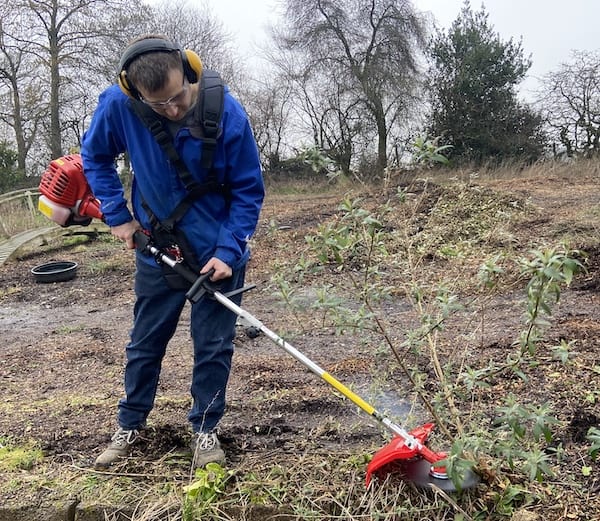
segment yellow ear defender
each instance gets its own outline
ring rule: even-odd
[[[139,93],[133,84],[127,79],[127,68],[135,59],[144,54],[155,52],[170,52],[179,51],[183,66],[184,74],[189,83],[197,83],[201,77],[203,67],[202,62],[198,54],[193,51],[188,49],[182,50],[179,46],[168,40],[160,38],[146,38],[137,41],[127,47],[124,52],[120,60],[117,82],[122,91],[127,95],[136,99],[140,98]]]

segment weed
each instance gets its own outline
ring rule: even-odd
[[[512,517],[516,510],[525,506],[533,502],[533,498],[530,492],[524,488],[510,484],[506,484],[500,491],[493,494],[494,512],[502,516]]]
[[[205,512],[224,494],[226,481],[233,474],[223,469],[218,463],[208,463],[205,468],[196,469],[194,480],[191,484],[184,487],[184,520],[191,520],[196,518],[193,516],[201,516]]]
[[[588,432],[586,437],[588,441],[590,441],[591,445],[589,449],[589,454],[592,460],[596,460],[600,452],[600,428],[591,427]]]
[[[43,454],[41,450],[36,444],[32,443],[20,446],[15,444],[10,440],[4,438],[0,438],[0,470],[4,471],[25,470],[31,470],[37,464],[41,462],[43,458]]]
[[[448,158],[441,153],[453,148],[453,145],[445,145],[439,146],[438,143],[440,138],[430,139],[423,137],[417,137],[413,144],[414,151],[413,156],[413,162],[419,164],[423,164],[429,167],[436,165],[443,164],[445,165],[449,163]]]
[[[532,250],[530,258],[521,259],[522,274],[529,279],[526,289],[527,295],[527,304],[525,318],[526,327],[520,336],[519,341],[520,350],[519,358],[527,351],[530,355],[534,354],[542,332],[549,324],[548,319],[552,312],[552,305],[558,302],[560,298],[561,286],[570,284],[574,275],[583,270],[583,266],[576,257],[582,254],[577,251],[561,250],[553,248],[543,250]]]

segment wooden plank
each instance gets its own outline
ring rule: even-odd
[[[90,227],[75,226],[67,228],[63,228],[57,225],[53,225],[46,227],[26,231],[15,235],[0,244],[0,266],[4,264],[19,248],[32,241],[42,236],[52,234],[67,235],[90,235],[109,232],[109,228],[104,224],[89,226]]]

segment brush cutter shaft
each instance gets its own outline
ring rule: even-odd
[[[216,300],[235,314],[260,331],[268,338],[278,345],[294,358],[338,391],[365,412],[376,419],[394,434],[402,439],[406,448],[417,453],[431,463],[439,462],[444,456],[429,449],[414,436],[382,414],[372,406],[281,337],[267,327],[258,319],[235,303],[227,296],[214,289],[209,283],[210,273],[201,275],[197,274],[184,265],[177,262],[168,255],[154,246],[148,236],[138,232],[136,236],[136,247],[141,251],[152,255],[160,262],[166,264],[190,281],[193,285],[186,295],[192,303],[196,302],[199,292],[206,291]]]
[[[259,320],[241,307],[237,305],[224,295],[215,290],[213,297],[221,304],[259,330],[267,337],[282,348],[289,354],[351,401],[365,412],[373,417],[385,426],[394,434],[403,438],[407,447],[411,449],[416,449],[419,453],[424,447],[419,441],[402,428],[383,415],[372,406],[351,390],[281,337],[267,327]],[[434,456],[433,462],[440,459]]]
[[[215,291],[213,296],[216,300],[236,314],[258,329],[270,339],[310,370],[323,379],[351,400],[368,414],[372,415],[376,412],[374,408],[333,377],[319,366],[278,335],[271,330],[255,317],[237,305],[218,291]]]

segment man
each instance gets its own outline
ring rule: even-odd
[[[135,39],[123,53],[117,85],[110,86],[101,95],[89,129],[83,137],[81,154],[85,173],[113,235],[126,243],[128,248],[135,248],[134,233],[141,229],[157,234],[162,222],[171,218],[189,246],[183,257],[201,273],[213,272],[211,277],[224,293],[242,287],[249,252],[246,244],[256,227],[264,195],[264,187],[257,148],[247,116],[241,106],[225,87],[222,103],[223,108],[211,168],[201,160],[210,153],[208,141],[202,136],[198,109],[205,97],[200,87],[203,72],[201,60],[193,51],[183,50],[162,36],[151,35]],[[125,394],[118,406],[118,428],[109,445],[96,460],[97,467],[106,467],[127,455],[152,409],[166,346],[173,335],[186,300],[186,288],[174,285],[167,280],[169,267],[158,266],[153,257],[136,252],[134,321],[126,351],[127,360],[124,379]],[[224,463],[225,456],[216,433],[216,427],[224,412],[226,387],[231,367],[236,316],[211,298],[203,298],[191,307],[191,331],[194,353],[191,393],[193,402],[188,416],[192,429],[193,470],[210,462]],[[165,131],[195,186],[208,187],[204,192],[188,198],[188,204],[180,204],[190,192],[167,149],[160,145],[134,108],[136,104],[150,110]],[[133,215],[130,211],[115,167],[116,157],[128,153],[134,175],[131,195]]]

